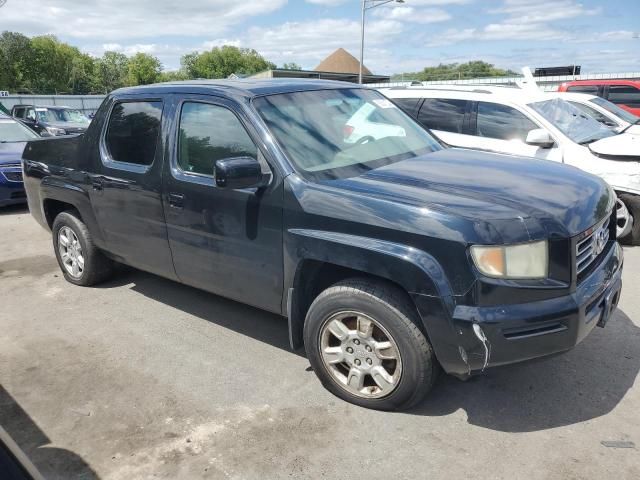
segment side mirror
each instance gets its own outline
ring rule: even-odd
[[[529,131],[526,138],[526,143],[530,145],[535,146],[542,148],[551,148],[555,143],[553,139],[548,132],[544,129],[534,129]]]
[[[233,189],[256,188],[264,186],[268,183],[268,176],[265,176],[262,172],[261,166],[257,159],[250,157],[237,157],[233,158],[223,159],[215,161],[214,175],[217,187]]]

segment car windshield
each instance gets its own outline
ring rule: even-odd
[[[17,121],[0,119],[0,143],[20,142],[24,142],[40,137],[31,130]]]
[[[38,119],[43,122],[54,123],[63,123],[67,122],[76,123],[89,123],[89,120],[81,111],[73,109],[45,109],[41,110],[37,110]]]
[[[586,144],[607,137],[615,135],[616,133],[568,102],[562,99],[557,98],[555,99],[532,103],[528,105],[557,128],[573,141],[580,144]]]
[[[626,122],[631,124],[635,124],[639,122],[640,118],[633,114],[625,110],[613,103],[607,100],[600,97],[596,97],[589,100],[591,102],[605,109],[616,116],[620,118]]]
[[[272,133],[296,167],[303,175],[318,178],[340,178],[357,175],[393,162],[414,157],[443,148],[432,136],[381,94],[372,90],[354,88],[311,91],[272,95],[258,98],[252,102]]]

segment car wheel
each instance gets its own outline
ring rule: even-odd
[[[66,280],[75,285],[86,286],[94,285],[107,279],[113,272],[113,262],[105,256],[94,244],[91,236],[85,224],[81,221],[77,212],[67,211],[59,214],[54,220],[52,228],[54,250],[59,265]]]
[[[439,368],[430,343],[418,326],[417,314],[407,295],[396,287],[363,279],[350,279],[338,283],[325,290],[314,300],[307,313],[304,330],[305,349],[312,367],[323,385],[336,396],[363,407],[384,410],[398,410],[408,408],[422,400],[431,388],[437,376]]]
[[[624,236],[620,238],[620,242],[629,245],[640,245],[640,196],[629,194],[620,194],[619,198],[624,204],[628,212],[628,222],[631,222],[631,229],[627,227],[628,233]]]

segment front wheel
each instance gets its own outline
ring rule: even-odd
[[[393,286],[366,280],[354,279],[337,283],[320,294],[311,305],[307,314],[304,334],[306,352],[313,369],[325,387],[335,395],[350,402],[364,407],[383,410],[396,410],[408,408],[423,399],[434,383],[438,370],[438,365],[429,342],[418,326],[415,309],[406,294]]]
[[[625,205],[627,212],[627,220],[632,226],[625,228],[628,232],[620,238],[620,242],[629,245],[640,245],[640,196],[629,194],[620,194],[618,199]],[[618,217],[618,224],[620,227],[620,220]]]

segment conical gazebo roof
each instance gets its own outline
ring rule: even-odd
[[[339,48],[322,61],[315,69],[316,71],[327,72],[359,74],[359,61],[352,55],[343,48]],[[372,75],[371,71],[363,65],[363,75]]]

